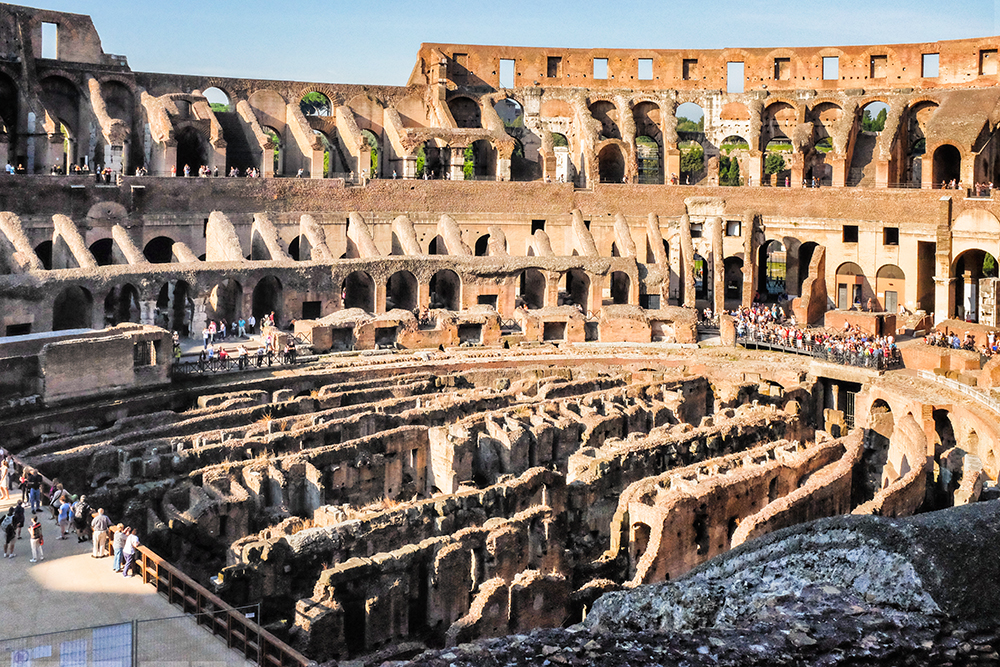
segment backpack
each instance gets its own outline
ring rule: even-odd
[[[0,523],[0,529],[7,530],[13,523],[13,514],[7,514]]]
[[[85,518],[89,507],[86,503],[78,502],[74,508],[74,517],[78,519]]]

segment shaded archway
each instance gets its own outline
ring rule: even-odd
[[[371,178],[376,178],[380,177],[381,158],[381,152],[379,139],[374,133],[366,129],[361,132],[366,142],[369,152],[369,161],[367,165],[362,165],[363,174]]]
[[[876,297],[883,311],[891,313],[898,313],[900,298],[905,292],[905,274],[899,266],[890,264],[880,267],[876,274]]]
[[[883,399],[877,399],[872,405],[869,414],[861,460],[855,467],[852,482],[852,505],[856,507],[872,499],[883,486],[884,473],[888,459],[891,438],[895,427],[894,418],[890,406]]]
[[[375,288],[373,279],[365,271],[354,271],[347,276],[342,284],[343,308],[359,308],[369,313],[375,311]]]
[[[804,282],[808,277],[809,267],[814,253],[819,244],[815,242],[810,241],[800,244],[798,251],[798,268],[796,289],[796,293],[801,294],[802,286]]]
[[[613,271],[610,276],[610,292],[612,303],[618,305],[623,305],[629,303],[631,280],[627,273],[620,271]]]
[[[414,311],[418,304],[418,284],[414,275],[408,271],[397,271],[390,276],[387,282],[387,294],[386,311],[396,308],[410,311]]]
[[[530,268],[523,271],[520,275],[518,283],[518,298],[529,310],[543,308],[545,300],[546,282],[545,276],[538,269]]]
[[[52,269],[52,264],[53,244],[51,240],[47,240],[38,244],[34,249],[34,250],[40,261],[45,269],[50,270]]]
[[[757,289],[761,300],[770,301],[781,298],[786,293],[786,266],[787,252],[783,244],[776,240],[771,240],[759,248],[759,281]]]
[[[742,296],[743,282],[743,273],[744,263],[742,258],[732,256],[724,259],[725,300],[741,300]]]
[[[987,251],[979,249],[970,249],[958,255],[953,263],[952,272],[955,288],[955,312],[951,315],[956,318],[971,322],[979,322],[979,281],[984,278],[998,278],[998,266],[996,258]]]
[[[99,266],[104,266],[113,264],[113,240],[110,238],[105,238],[94,242],[89,249],[95,260]]]
[[[181,337],[188,337],[194,314],[194,303],[190,296],[190,286],[185,280],[168,281],[161,288],[156,303],[156,311],[154,317],[154,324],[163,328],[177,332]]]
[[[209,294],[207,305],[207,317],[212,320],[224,320],[228,322],[237,321],[242,315],[243,289],[241,284],[233,279],[225,279],[213,287]]]
[[[428,246],[428,255],[447,255],[448,251],[443,238],[439,235],[436,235],[431,241]]]
[[[708,298],[710,290],[709,286],[710,284],[707,273],[707,263],[704,257],[695,252],[692,270],[694,274],[695,298],[699,300]]]
[[[158,264],[172,262],[173,257],[172,248],[175,240],[165,236],[159,236],[151,240],[144,246],[143,253],[145,257],[150,263]]]
[[[282,284],[276,276],[266,276],[257,283],[252,294],[252,312],[256,320],[260,321],[263,316],[273,313],[275,325],[279,326],[282,319],[283,307]]]
[[[489,244],[490,234],[487,233],[480,236],[475,243],[475,256],[484,257],[489,255]]]
[[[92,317],[93,299],[91,293],[85,288],[75,285],[63,289],[56,297],[53,304],[53,316],[52,331],[92,328],[93,322]]]
[[[567,305],[578,305],[585,313],[589,312],[591,279],[588,274],[584,271],[580,269],[571,269],[566,273],[565,284],[565,300]]]
[[[616,107],[611,101],[601,100],[590,105],[590,111],[593,117],[601,123],[601,128],[600,137],[603,139],[621,139],[621,133],[618,124],[618,111]]]
[[[949,144],[940,145],[934,152],[933,157],[933,187],[937,188],[950,184],[953,180],[957,185],[961,180],[961,163],[962,159],[960,151],[956,147]]]
[[[841,310],[848,310],[854,307],[860,308],[864,303],[864,285],[867,280],[861,267],[853,262],[845,262],[838,267],[835,273],[835,280],[837,287],[837,296],[836,300],[837,308]]]
[[[264,133],[268,136],[271,148],[263,151],[261,168],[263,168],[270,156],[272,162],[273,172],[275,176],[283,174],[285,153],[285,145],[281,134],[275,128],[267,126],[263,126]]]
[[[431,308],[442,308],[447,310],[456,311],[461,310],[461,280],[456,272],[448,269],[436,272],[430,282],[430,294]]]
[[[623,182],[625,173],[625,164],[624,157],[619,146],[611,142],[602,148],[598,156],[599,178],[601,183],[619,183]]]
[[[480,106],[477,102],[467,97],[457,97],[448,101],[448,108],[458,128],[465,128],[474,129],[482,127]]]
[[[288,253],[295,261],[305,261],[311,258],[301,256],[301,246],[300,242],[301,236],[296,236],[289,244],[288,249]]]
[[[175,133],[177,143],[176,156],[177,154],[176,169],[177,177],[185,174],[184,167],[188,166],[188,176],[198,176],[200,167],[208,164],[211,150],[207,138],[201,132],[191,125],[180,127]]]
[[[104,301],[104,323],[107,328],[124,322],[139,322],[141,313],[138,290],[131,284],[115,285],[107,295]]]

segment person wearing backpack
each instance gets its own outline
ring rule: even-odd
[[[87,532],[91,519],[91,509],[89,505],[86,501],[86,495],[81,495],[79,499],[73,506],[73,521],[78,537],[78,543],[88,542],[90,538]]]
[[[32,555],[30,562],[35,563],[40,560],[44,560],[42,525],[36,515],[32,515],[32,521],[29,527],[30,540]]]
[[[14,546],[16,543],[16,529],[14,519],[14,509],[12,506],[0,523],[0,527],[3,531],[4,537],[4,558],[12,558],[16,556],[14,552]]]

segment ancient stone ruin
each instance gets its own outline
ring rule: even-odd
[[[657,608],[645,621],[671,632],[749,624],[738,605],[765,599],[732,580],[727,563],[786,563],[793,549],[812,550],[830,533],[857,545],[856,526],[937,526],[937,518],[890,525],[884,520],[968,505],[995,495],[1000,411],[993,331],[998,325],[1000,222],[995,195],[1000,87],[996,38],[864,47],[687,51],[578,50],[423,44],[405,86],[370,86],[133,72],[124,56],[106,54],[88,16],[0,4],[0,160],[12,167],[0,179],[0,425],[15,456],[139,528],[145,544],[233,606],[261,602],[264,626],[308,660],[425,660],[475,659],[477,640],[551,631],[552,656],[577,633],[640,632],[616,611]],[[252,319],[250,335],[218,347],[249,346],[252,361],[237,366],[199,358],[206,327]],[[919,557],[895,551],[866,614],[882,619]],[[780,584],[836,615],[856,604],[791,571]],[[925,620],[959,608],[910,576],[905,607]],[[722,578],[731,597],[711,598],[705,572]],[[267,336],[288,356],[263,353]],[[765,307],[780,329],[755,321]]]

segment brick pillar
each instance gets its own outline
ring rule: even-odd
[[[790,177],[790,188],[801,188],[804,174],[804,157],[800,152],[796,152],[791,156]]]
[[[683,307],[694,308],[696,301],[694,271],[694,249],[691,234],[689,215],[685,214],[681,217],[680,225],[681,243],[681,270],[683,281]]]
[[[832,167],[832,187],[845,187],[848,167],[846,158],[840,155],[834,156],[830,153],[828,160]]]
[[[451,147],[449,167],[450,179],[454,181],[460,181],[464,180],[464,169],[465,147]]]
[[[725,308],[725,281],[723,235],[723,219],[717,216],[710,219],[712,238],[713,283],[714,309],[716,315],[721,314]]]

